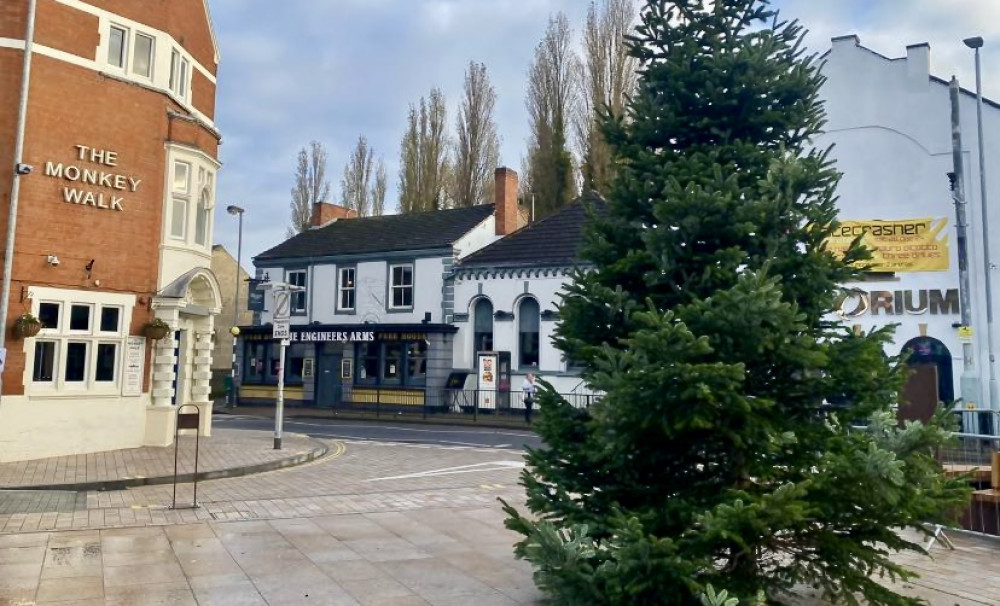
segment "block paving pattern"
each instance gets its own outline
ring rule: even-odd
[[[531,568],[511,555],[516,536],[505,529],[497,496],[520,505],[524,492],[517,484],[522,455],[511,450],[354,441],[329,441],[330,455],[305,465],[251,476],[199,483],[199,509],[170,509],[171,486],[144,486],[120,491],[80,493],[68,509],[66,493],[24,492],[18,512],[0,514],[0,606],[56,604],[77,606],[169,604],[231,604],[496,605],[540,604],[542,597],[533,584]],[[1000,542],[951,535],[958,549],[950,552],[939,543],[932,548],[933,559],[910,554],[899,559],[925,576],[902,589],[937,606],[1000,604]],[[186,484],[178,489],[178,505],[191,502],[191,486]],[[796,602],[801,606],[824,604],[806,594]],[[1,505],[11,492],[0,492]]]
[[[5,463],[0,463],[0,489],[22,487],[52,486],[114,481],[124,479],[172,476],[174,472],[174,446],[164,447],[147,447]],[[272,463],[307,453],[318,446],[318,441],[300,434],[285,434],[282,450],[274,450],[270,432],[215,429],[212,437],[202,437],[200,441],[198,467],[199,472],[218,471]],[[179,473],[190,473],[194,470],[195,436],[181,436],[177,453]]]

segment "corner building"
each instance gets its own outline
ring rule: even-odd
[[[218,283],[210,268],[219,134],[214,125],[218,49],[206,0],[3,0],[0,11],[0,236],[7,233],[15,190],[17,205],[8,314],[4,322],[6,356],[0,400],[0,462],[172,443],[177,407],[192,404],[200,411],[204,431],[210,431],[209,387],[214,317],[222,306]],[[15,330],[26,313],[41,321],[37,335]],[[170,325],[166,335],[155,339],[146,327],[156,317]],[[23,135],[23,154],[15,158],[16,143]]]

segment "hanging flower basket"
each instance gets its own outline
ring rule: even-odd
[[[14,327],[14,331],[15,335],[22,338],[33,337],[38,334],[42,326],[40,320],[35,316],[26,313],[20,316],[15,320]]]
[[[152,340],[158,340],[167,336],[171,329],[167,323],[161,319],[158,318],[145,325],[144,330],[146,337]]]

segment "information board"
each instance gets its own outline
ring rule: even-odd
[[[122,384],[122,396],[141,396],[143,383],[146,337],[129,336],[126,343],[124,368]]]

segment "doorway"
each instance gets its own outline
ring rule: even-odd
[[[953,363],[951,353],[942,342],[932,337],[921,336],[910,340],[902,348],[902,353],[909,353],[908,361],[909,375],[903,389],[903,398],[898,415],[900,420],[913,420],[928,421],[942,403],[951,403],[954,399]]]
[[[341,367],[344,352],[332,349],[331,344],[324,343],[322,347],[318,347],[317,358],[316,384],[315,389],[316,396],[315,405],[322,408],[336,408],[341,405],[342,393]]]

